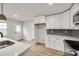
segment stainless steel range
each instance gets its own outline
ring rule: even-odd
[[[71,40],[64,40],[64,55],[67,56],[79,56],[79,41]]]

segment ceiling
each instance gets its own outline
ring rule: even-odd
[[[51,5],[50,5],[47,3],[4,3],[4,13],[7,17],[16,19],[17,20],[23,21],[32,20],[34,16],[43,15],[48,15],[58,13],[64,11],[69,8],[71,8],[69,7],[73,4],[69,3],[54,3]],[[0,6],[1,8],[1,3]],[[0,10],[1,10],[1,9],[0,8]]]

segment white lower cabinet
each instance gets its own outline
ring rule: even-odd
[[[55,49],[55,39],[57,38],[50,38],[49,43],[49,48]]]
[[[61,41],[57,38],[56,37],[55,44],[55,48],[56,50],[60,50],[60,46],[61,42],[60,44]]]
[[[55,49],[60,51],[64,51],[64,45],[63,38],[57,38],[55,41]]]
[[[50,37],[52,38],[48,38],[47,42],[46,40],[47,44],[46,42],[46,47],[49,48],[61,51],[65,52],[64,51],[64,41],[63,43],[64,38],[58,37]]]

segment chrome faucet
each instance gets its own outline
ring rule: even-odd
[[[1,38],[3,38],[3,34],[4,33],[0,32],[1,36]]]

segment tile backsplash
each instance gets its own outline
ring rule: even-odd
[[[63,35],[70,36],[79,37],[79,30],[71,29],[47,29],[47,34],[50,35]]]

